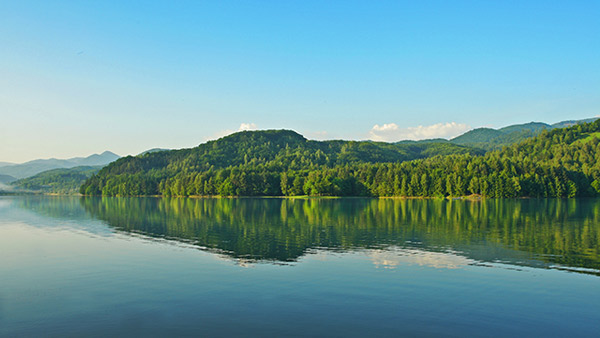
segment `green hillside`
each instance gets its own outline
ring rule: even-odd
[[[505,133],[498,130],[484,128],[480,128],[468,132],[458,137],[451,140],[451,142],[457,144],[485,150],[485,151],[498,150],[516,143],[521,142],[531,137],[535,137],[538,133],[533,131],[524,130]]]
[[[513,125],[498,129],[484,128],[479,128],[469,131],[464,134],[450,140],[450,142],[457,144],[487,150],[485,151],[496,150],[521,142],[529,138],[539,135],[542,131],[570,127],[585,123],[589,123],[598,119],[592,117],[591,119],[563,121],[552,125],[544,123],[534,122]]]
[[[556,123],[551,125],[552,128],[562,128],[571,127],[580,124],[586,123],[590,123],[595,121],[598,120],[598,116],[594,118],[590,118],[581,120],[569,120]]]
[[[469,131],[449,141],[453,143],[464,145],[469,144],[475,144],[486,143],[493,139],[505,134],[501,131],[489,128],[478,128]]]
[[[498,130],[504,133],[523,132],[525,131],[537,133],[541,132],[543,130],[552,129],[552,126],[545,123],[535,122],[529,122],[531,123],[513,125],[502,128]]]
[[[600,132],[593,132],[591,133],[584,133],[574,142],[577,143],[584,144],[589,142],[593,142],[600,138]]]
[[[560,197],[593,196],[600,192],[600,139],[590,136],[600,132],[600,121],[592,123],[548,131],[510,147],[485,154],[447,142],[390,144],[386,143],[345,141],[310,141],[293,131],[266,131],[242,132],[189,149],[152,153],[139,157],[123,158],[107,166],[83,184],[80,191],[89,195],[153,195],[176,196],[202,195],[247,196],[311,195],[316,196],[383,196],[430,197],[461,196],[475,194],[490,197]]]
[[[80,186],[89,178],[100,170],[101,166],[82,166],[66,169],[56,169],[45,171],[34,176],[12,182],[12,185],[17,188],[23,190],[35,192],[50,193],[69,194],[78,193]]]
[[[481,154],[480,150],[445,142],[420,142],[401,144],[365,141],[309,141],[296,132],[285,130],[269,130],[265,131],[245,131],[233,134],[215,141],[210,141],[195,148],[151,153],[140,156],[123,158],[110,164],[83,185],[81,192],[86,194],[125,195],[173,194],[165,190],[175,180],[187,175],[198,174],[209,176],[217,175],[212,180],[207,178],[206,189],[192,189],[184,194],[211,195],[225,193],[214,186],[213,181],[221,181],[227,171],[243,172],[244,180],[254,180],[241,188],[240,194],[259,195],[281,195],[280,180],[281,173],[289,171],[305,171],[368,163],[394,163],[439,155],[460,154]]]

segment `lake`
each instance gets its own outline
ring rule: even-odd
[[[213,199],[171,198],[106,198],[31,196],[0,196],[0,336],[238,336],[566,336],[597,336],[600,331],[600,199],[547,199],[466,201],[369,199],[288,199],[266,198]]]

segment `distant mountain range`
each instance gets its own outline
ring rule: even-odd
[[[120,158],[120,156],[108,151],[106,151],[100,154],[94,154],[87,157],[79,157],[68,159],[40,159],[34,160],[20,164],[12,164],[0,165],[0,180],[2,180],[6,183],[19,179],[30,177],[42,172],[49,170],[63,168],[71,168],[81,166],[104,166]]]

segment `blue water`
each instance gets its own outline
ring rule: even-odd
[[[337,336],[598,336],[600,329],[599,200],[454,201],[411,201],[360,199],[316,200],[252,199],[67,198],[63,197],[0,197],[0,336]]]

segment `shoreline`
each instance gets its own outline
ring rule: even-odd
[[[271,199],[301,199],[305,200],[312,199],[381,199],[404,200],[437,200],[460,201],[470,201],[474,202],[486,200],[511,200],[534,199],[571,199],[564,197],[508,197],[497,198],[478,195],[454,196],[447,196],[443,197],[435,196],[311,196],[307,195],[293,196],[229,196],[207,195],[174,196],[152,195],[111,196],[74,194],[48,193],[24,192],[0,192],[0,196],[28,196],[35,195],[61,197],[137,197],[160,198],[181,198],[204,199],[248,199],[252,198]],[[586,198],[584,197],[575,197],[578,198]]]

